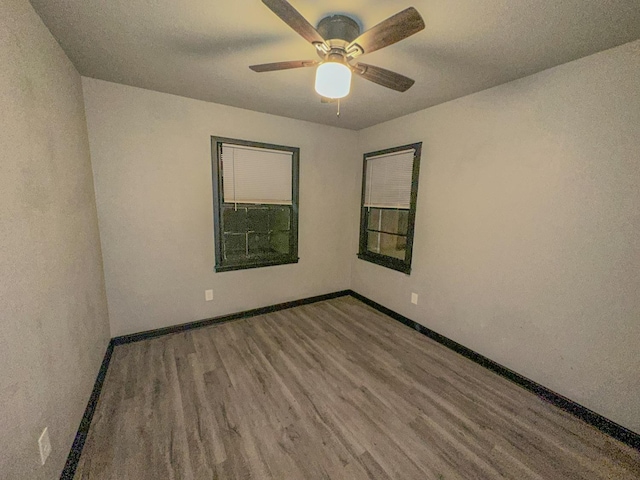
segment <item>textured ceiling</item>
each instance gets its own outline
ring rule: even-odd
[[[355,77],[350,96],[342,101],[340,118],[336,117],[336,105],[321,104],[313,89],[315,69],[309,68],[267,73],[253,73],[248,65],[286,60],[316,59],[314,48],[294,32],[258,0],[30,0],[33,5],[82,75],[115,82],[273,114],[353,129],[360,129],[518,78],[609,48],[640,38],[640,0],[426,0],[404,1],[382,0],[290,0],[291,4],[314,25],[329,13],[342,13],[352,16],[366,29],[409,6],[414,6],[425,19],[426,29],[406,40],[361,58],[364,62],[396,71],[417,81],[407,93],[399,93]]]

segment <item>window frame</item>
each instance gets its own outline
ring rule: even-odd
[[[215,263],[214,272],[221,272],[288,264],[298,263],[298,226],[299,204],[299,162],[300,148],[217,136],[211,136],[213,203],[214,243]],[[223,207],[231,204],[223,202],[223,172],[221,166],[221,156],[223,144],[282,151],[292,153],[292,190],[291,219],[289,239],[289,254],[279,259],[266,259],[232,263],[224,261],[222,249],[224,235],[221,215]],[[248,204],[252,205],[267,205],[265,204]]]
[[[422,142],[414,143],[363,154],[361,209],[359,247],[358,258],[372,263],[398,271],[409,275],[411,271],[412,254],[415,229],[415,223],[417,200]],[[367,224],[367,207],[365,207],[366,186],[367,178],[367,161],[370,158],[394,153],[414,149],[414,156],[412,168],[412,172],[410,202],[410,206],[408,215],[406,240],[405,259],[401,260],[390,256],[369,251],[367,248],[368,235]]]

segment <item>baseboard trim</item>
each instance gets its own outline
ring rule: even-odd
[[[604,433],[640,451],[640,435],[573,401],[474,351],[382,305],[356,292],[350,291],[352,296],[382,313],[410,327],[441,344],[482,366],[496,373],[535,394],[544,400],[588,423]]]
[[[269,306],[257,308],[236,313],[186,323],[142,332],[115,337],[112,340],[115,345],[127,344],[165,335],[181,332],[188,330],[200,328],[212,325],[274,312],[331,299],[350,295],[352,290],[343,290],[335,292]]]
[[[59,480],[73,480],[88,433],[91,423],[106,376],[115,345],[112,339],[110,340],[104,356],[90,397],[86,407],[61,475]]]

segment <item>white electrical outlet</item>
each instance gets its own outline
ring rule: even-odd
[[[41,464],[44,465],[47,459],[51,452],[51,445],[48,433],[48,428],[45,428],[42,433],[38,441],[41,461]]]
[[[411,293],[411,303],[417,305],[418,303],[418,294],[416,293]]]
[[[205,300],[208,301],[212,301],[213,299],[213,290],[206,290],[205,293]]]

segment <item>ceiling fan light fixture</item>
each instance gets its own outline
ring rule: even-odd
[[[316,29],[286,0],[261,0],[268,8],[302,37],[314,46],[321,62],[316,71],[315,89],[325,103],[346,97],[350,91],[352,72],[364,79],[399,92],[407,91],[415,82],[411,79],[400,74],[386,69],[362,63],[351,63],[355,58],[382,49],[411,36],[425,28],[424,21],[415,8],[409,7],[379,23],[365,32],[361,32],[359,23],[351,17],[339,14],[329,15],[320,20]],[[320,62],[311,60],[298,60],[263,64],[250,66],[251,70],[258,72],[267,72],[315,66]]]
[[[316,92],[323,97],[334,99],[344,98],[349,94],[352,74],[351,70],[345,63],[332,61],[328,61],[319,65],[316,72],[315,87]]]

